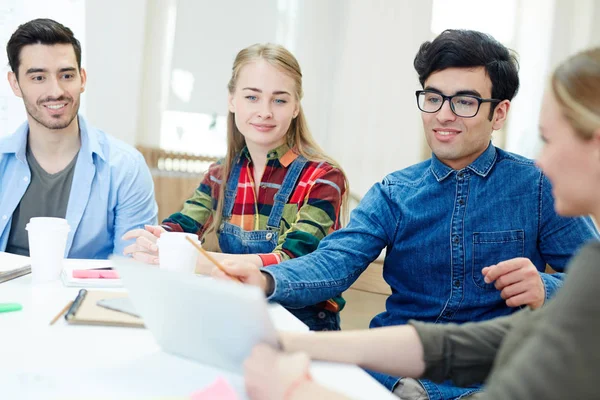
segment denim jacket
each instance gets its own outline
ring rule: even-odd
[[[352,214],[348,226],[324,238],[314,253],[264,269],[274,277],[274,291],[268,298],[290,308],[314,304],[332,297],[346,290],[378,255],[386,247],[383,276],[393,292],[386,302],[386,309],[372,320],[371,327],[404,324],[410,319],[437,323],[479,321],[509,314],[516,310],[507,307],[494,285],[485,283],[481,271],[483,267],[517,257],[529,258],[539,271],[546,290],[546,298],[551,298],[562,285],[564,273],[545,274],[546,264],[561,272],[574,251],[589,239],[598,239],[598,233],[589,217],[567,218],[556,215],[550,183],[531,160],[499,149],[490,144],[486,151],[463,170],[453,170],[435,157],[389,175],[372,187]],[[473,390],[421,381],[432,399],[449,399],[459,397]],[[377,378],[391,390],[398,378],[376,374]]]

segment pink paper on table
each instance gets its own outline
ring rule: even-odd
[[[84,279],[119,279],[117,271],[111,270],[95,270],[73,270],[72,273],[73,278]]]
[[[190,400],[239,400],[238,396],[236,392],[232,386],[223,378],[219,377],[217,380],[205,388],[192,393]]]

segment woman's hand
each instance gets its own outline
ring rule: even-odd
[[[297,387],[310,381],[309,369],[310,365],[310,358],[304,353],[296,353],[288,354],[277,351],[265,344],[258,344],[253,350],[250,356],[244,363],[244,372],[246,391],[250,399],[271,400],[277,400],[289,398],[291,394]]]
[[[160,226],[145,225],[145,229],[134,229],[124,234],[121,240],[128,240],[135,239],[135,242],[124,249],[124,255],[132,255],[133,258],[139,261],[150,264],[159,264],[157,240],[163,232],[167,231]]]
[[[214,266],[211,274],[214,278],[226,280],[238,280],[245,284],[256,286],[262,289],[265,294],[267,294],[269,287],[266,274],[262,273],[259,267],[254,262],[245,260],[241,258],[227,258],[220,263],[224,267],[225,271],[221,271],[218,267]]]

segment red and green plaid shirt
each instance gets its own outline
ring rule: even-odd
[[[340,210],[344,193],[346,189],[344,176],[341,170],[326,162],[316,162],[310,161],[305,164],[296,186],[285,206],[280,224],[278,244],[271,254],[259,254],[265,267],[293,258],[302,256],[316,250],[321,239],[331,232],[340,228]],[[268,153],[266,166],[257,196],[255,190],[252,162],[247,149],[243,150],[243,164],[240,173],[235,201],[230,222],[247,231],[266,229],[266,225],[274,202],[274,197],[283,181],[290,165],[298,155],[285,144]],[[163,226],[172,231],[195,233],[202,237],[206,229],[210,225],[215,211],[222,178],[221,161],[211,166],[193,196],[185,202],[183,209],[163,221]],[[332,311],[340,311],[345,302],[339,295],[334,299],[324,302],[321,306]]]
[[[341,170],[326,162],[309,162],[304,166],[296,187],[285,206],[281,220],[278,245],[271,254],[259,254],[265,266],[305,255],[315,250],[323,237],[340,227],[339,217],[343,194],[346,190],[344,176]],[[235,201],[230,222],[247,231],[266,229],[266,225],[274,202],[274,197],[283,181],[290,165],[298,155],[285,144],[268,153],[266,168],[256,197],[251,157],[247,150],[243,150],[243,164],[241,169]],[[182,210],[166,219],[163,224],[171,230],[196,233],[201,237],[211,222],[217,203],[221,179],[221,163],[217,162],[210,167],[202,182],[192,197],[186,201]]]

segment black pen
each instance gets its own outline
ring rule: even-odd
[[[65,315],[65,319],[68,321],[72,318],[73,318],[87,294],[87,290],[85,289],[81,289],[73,303]]]

